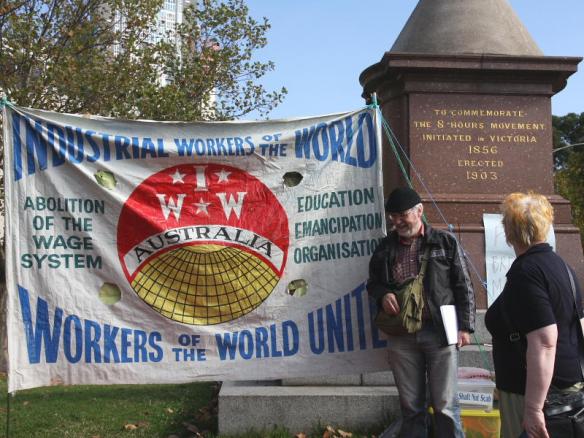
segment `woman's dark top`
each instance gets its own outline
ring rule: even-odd
[[[564,262],[547,243],[533,246],[515,260],[508,272],[505,287],[500,295],[487,311],[485,318],[486,325],[493,338],[493,354],[497,388],[511,393],[525,394],[526,378],[526,355],[527,343],[525,335],[535,330],[554,324],[558,326],[558,336],[552,384],[562,389],[582,381],[582,374],[578,359],[579,319],[576,315],[570,280]],[[572,270],[576,285],[577,303],[581,303],[581,291],[577,280]],[[509,335],[514,332],[519,332],[521,336],[520,341],[510,342]],[[506,310],[507,318],[502,310],[503,306]],[[582,315],[580,304],[578,314]]]

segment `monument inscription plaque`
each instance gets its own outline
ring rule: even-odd
[[[551,126],[549,100],[538,97],[514,96],[483,96],[444,94],[411,94],[410,99],[410,115],[409,128],[410,134],[411,156],[432,191],[439,193],[481,194],[486,192],[495,193],[507,193],[517,189],[520,176],[521,186],[540,192],[549,193],[552,189]]]

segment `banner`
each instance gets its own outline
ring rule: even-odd
[[[312,118],[259,122],[191,123],[113,120],[105,118],[63,114],[6,106],[4,112],[9,362],[9,392],[39,386],[66,384],[163,383],[199,380],[243,380],[358,373],[386,368],[385,341],[371,324],[373,309],[365,289],[369,258],[385,233],[380,158],[380,128],[375,109]]]

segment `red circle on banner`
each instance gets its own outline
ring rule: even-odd
[[[118,224],[117,237],[118,254],[126,277],[139,296],[161,314],[177,321],[193,324],[213,324],[237,318],[259,306],[273,290],[285,267],[289,242],[288,218],[280,202],[261,180],[237,168],[220,164],[210,163],[201,165],[185,164],[171,167],[150,176],[135,189],[122,208]]]

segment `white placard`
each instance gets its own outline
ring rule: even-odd
[[[492,304],[502,291],[506,281],[506,274],[516,257],[515,253],[512,247],[507,244],[501,214],[483,214],[483,219],[485,231],[485,258],[487,281],[487,297],[489,306]],[[555,251],[555,236],[553,228],[551,226],[547,237],[547,241]]]
[[[485,393],[465,391],[458,391],[457,394],[458,400],[460,404],[468,405],[483,406],[490,407],[493,403],[493,393]]]

